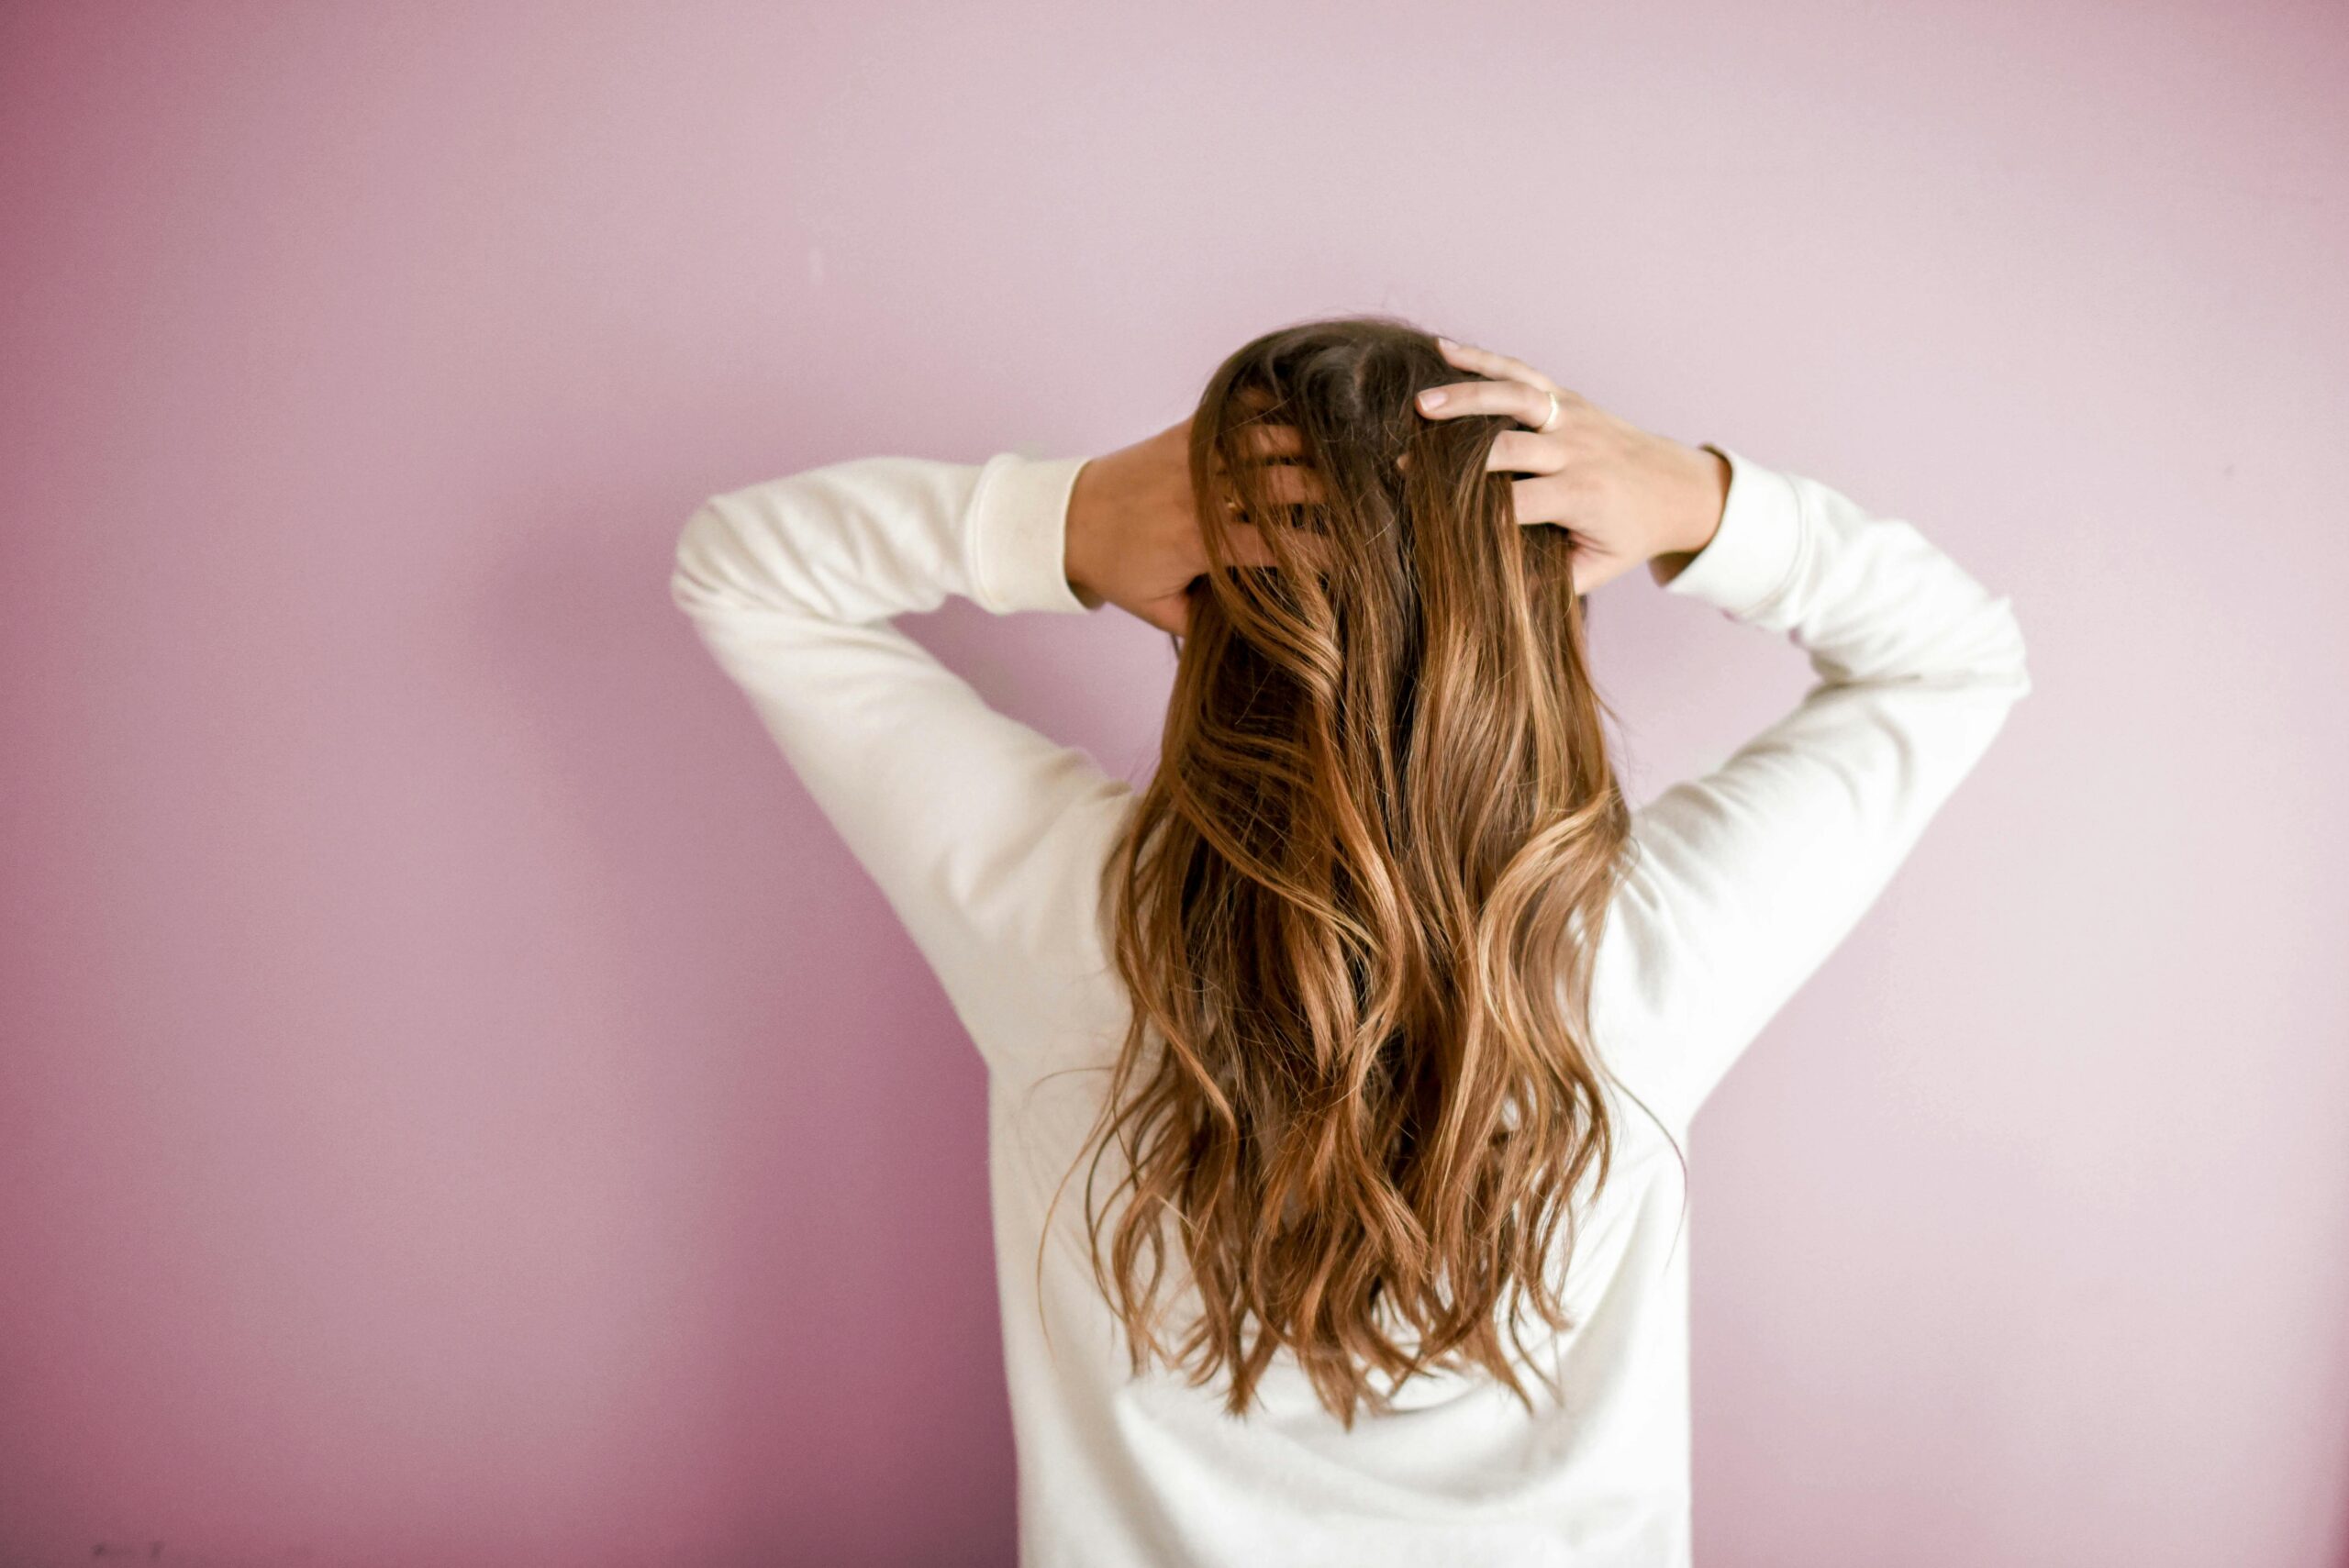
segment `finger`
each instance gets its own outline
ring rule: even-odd
[[[1536,428],[1551,418],[1552,393],[1524,382],[1512,380],[1455,383],[1421,391],[1417,401],[1419,412],[1429,418],[1449,418],[1471,415],[1498,415],[1515,418]],[[1563,417],[1566,403],[1561,395],[1558,404]]]
[[[1230,566],[1270,568],[1283,565],[1263,527],[1235,520],[1224,529],[1226,561]],[[1291,527],[1280,529],[1292,557],[1317,570],[1327,564],[1328,542],[1323,535]],[[1208,565],[1202,549],[1200,565]]]
[[[1573,493],[1567,484],[1554,475],[1516,481],[1511,487],[1512,511],[1520,526],[1548,526],[1569,527],[1575,515],[1573,506]]]
[[[1225,554],[1231,564],[1241,566],[1270,566],[1278,564],[1271,547],[1265,540],[1262,528],[1252,524],[1235,522],[1225,528]]]
[[[1268,465],[1259,477],[1266,500],[1272,504],[1292,506],[1319,505],[1326,501],[1326,490],[1319,474],[1309,468],[1299,465]]]
[[[1556,439],[1554,432],[1547,434],[1531,430],[1504,430],[1496,436],[1487,453],[1486,471],[1548,475],[1560,472],[1569,461],[1565,444]]]
[[[1556,384],[1538,370],[1521,361],[1484,349],[1455,343],[1444,339],[1438,339],[1439,348],[1448,361],[1460,368],[1495,378],[1521,380],[1547,391],[1554,388]]]
[[[1192,601],[1186,590],[1141,603],[1133,607],[1132,613],[1152,626],[1176,636],[1187,636]]]
[[[1569,509],[1555,481],[1530,480],[1517,482],[1512,487],[1512,512],[1520,527],[1556,528],[1568,540],[1570,573],[1575,595],[1586,595],[1612,576],[1607,559],[1590,548],[1586,539],[1574,531]]]
[[[1234,432],[1235,442],[1242,453],[1256,457],[1284,457],[1303,455],[1302,435],[1295,426],[1250,422],[1237,427]]]
[[[1254,472],[1249,476],[1267,506],[1304,506],[1322,504],[1326,499],[1326,489],[1317,471],[1300,464],[1264,463],[1249,465]],[[1233,484],[1227,476],[1219,488],[1228,493]]]

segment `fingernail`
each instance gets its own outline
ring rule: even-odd
[[[1440,389],[1428,389],[1419,394],[1419,399],[1422,407],[1432,409],[1440,406],[1447,400],[1447,394]]]
[[[1445,337],[1438,336],[1437,340],[1440,346],[1448,349],[1453,349],[1458,346],[1455,341]]]

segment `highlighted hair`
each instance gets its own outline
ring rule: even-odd
[[[1285,1347],[1341,1421],[1390,1405],[1369,1377],[1480,1365],[1531,1407],[1502,1338],[1524,1353],[1523,1308],[1554,1329],[1570,1326],[1559,1296],[1581,1182],[1604,1185],[1615,1142],[1589,1028],[1590,964],[1630,837],[1631,815],[1610,765],[1565,530],[1515,522],[1509,477],[1485,468],[1504,417],[1423,420],[1413,406],[1419,390],[1464,379],[1424,331],[1384,317],[1294,325],[1247,344],[1212,376],[1192,422],[1191,470],[1209,561],[1180,651],[1158,766],[1103,871],[1116,965],[1135,1004],[1100,1115],[1086,1140],[1085,1223],[1097,1283],[1125,1326],[1136,1373],[1163,1358],[1199,1385],[1228,1374],[1227,1410],[1244,1416],[1268,1363]],[[1259,426],[1293,427],[1323,496],[1311,506],[1277,504],[1251,436]],[[1175,1251],[1204,1309],[1170,1349],[1160,1329]],[[1260,526],[1274,563],[1240,566],[1227,530],[1232,511]],[[1121,1155],[1114,1224],[1094,1179],[1112,1147]]]

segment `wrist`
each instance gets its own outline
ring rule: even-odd
[[[1674,552],[1692,556],[1707,547],[1718,532],[1725,509],[1732,474],[1729,462],[1711,446],[1687,448],[1691,475],[1675,534]]]
[[[1089,460],[1080,467],[1072,486],[1063,521],[1063,573],[1072,591],[1088,609],[1097,608],[1107,600],[1091,586],[1093,544],[1098,529],[1094,525],[1098,513],[1097,461]]]
[[[1664,544],[1648,561],[1652,581],[1665,587],[1714,539],[1723,517],[1732,473],[1728,460],[1711,447],[1683,447],[1685,480],[1677,488],[1677,497],[1664,530]]]

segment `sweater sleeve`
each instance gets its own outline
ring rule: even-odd
[[[895,615],[933,610],[954,595],[996,614],[1085,612],[1063,574],[1065,509],[1082,459],[1034,460],[1006,452],[979,466],[892,456],[847,461],[712,497],[693,513],[678,539],[670,592],[723,671],[740,686],[806,787],[903,921],[990,1067],[1031,1062],[1052,1033],[1051,988],[1065,992],[1098,946],[1091,940],[1100,844],[1131,787],[1104,773],[1089,757],[1005,716],[890,621]]]
[[[1993,595],[1907,521],[1872,516],[1825,484],[1769,470],[1722,449],[1733,475],[1717,536],[1664,586],[1750,628],[1783,635],[1806,654],[1816,679],[1796,706],[1702,775],[1677,782],[1635,813],[1631,854],[1602,948],[1617,949],[1613,988],[1628,1005],[1634,1064],[1666,1105],[1653,1107],[1684,1127],[1752,1040],[1854,928],[2031,686],[2022,636],[2009,597]]]

